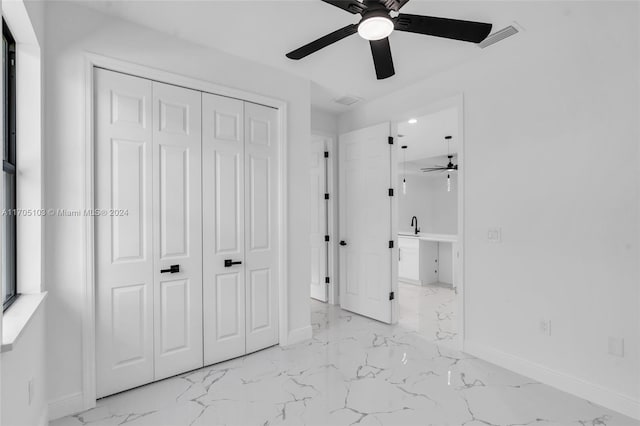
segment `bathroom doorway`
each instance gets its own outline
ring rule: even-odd
[[[461,175],[463,171],[461,161],[462,142],[461,107],[457,105],[448,105],[423,115],[408,117],[396,123],[397,148],[396,153],[397,205],[395,217],[398,234],[398,295],[397,316],[399,325],[416,332],[429,341],[457,348],[461,348],[462,320],[462,299],[461,295],[462,275],[462,216],[460,207],[462,200]]]

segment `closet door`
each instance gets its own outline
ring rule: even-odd
[[[204,341],[204,361],[208,365],[245,354],[245,268],[243,263],[228,264],[231,262],[244,262],[245,239],[244,158],[244,105],[243,101],[203,93],[203,231],[204,243],[203,247],[204,265],[203,271]]]
[[[278,251],[279,245],[277,228],[278,218],[278,151],[279,127],[277,110],[260,105],[245,102],[245,205],[246,209],[245,224],[246,296],[246,351],[249,353],[278,343]]]
[[[96,185],[95,205],[97,209],[120,209],[128,211],[126,215],[95,216],[96,304],[96,354],[97,396],[101,397],[153,381],[154,377],[153,332],[153,253],[151,221],[152,207],[152,83],[147,80],[96,68],[94,72],[95,91],[94,95],[95,117]]]
[[[154,269],[155,287],[155,376],[156,380],[203,366],[202,337],[202,240],[201,177],[201,93],[184,88],[153,82],[153,112],[155,117],[153,135],[153,189],[154,197],[153,224],[155,231]]]

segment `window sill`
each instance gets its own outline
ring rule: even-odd
[[[22,294],[3,315],[2,324],[2,343],[0,347],[0,353],[11,351],[23,332],[27,327],[30,321],[43,303],[47,295],[47,292],[33,294]]]

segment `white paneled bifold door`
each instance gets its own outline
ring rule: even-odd
[[[340,303],[342,308],[387,323],[392,322],[391,311],[392,301],[390,295],[392,288],[392,250],[389,243],[395,239],[391,234],[391,195],[389,189],[393,188],[391,176],[391,148],[389,144],[390,124],[385,123],[341,135],[339,144],[340,194]]]
[[[205,339],[204,356],[206,365],[258,350],[278,343],[278,307],[277,292],[278,272],[277,193],[275,184],[278,178],[278,132],[277,111],[272,108],[210,94],[203,94],[203,164],[207,164],[203,177],[204,229],[205,242],[204,247],[204,327]]]
[[[95,202],[97,208],[127,209],[127,215],[95,217],[96,244],[95,248],[96,268],[96,312],[97,396],[102,397],[154,380],[154,282],[152,174],[152,81],[99,70],[95,74],[96,170],[96,189]]]
[[[95,93],[96,209],[114,210],[115,215],[96,216],[96,352],[97,396],[101,397],[167,377],[278,344],[278,169],[279,127],[276,109],[96,68],[94,76]]]
[[[203,366],[202,313],[202,238],[201,175],[201,149],[202,145],[201,128],[201,92],[165,84],[153,82],[153,171],[154,301],[155,380]]]

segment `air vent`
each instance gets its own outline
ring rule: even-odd
[[[509,26],[489,35],[487,38],[477,45],[481,48],[485,48],[496,43],[505,39],[518,33],[519,31],[515,26],[511,25]]]
[[[338,98],[334,99],[334,102],[347,106],[350,106],[362,100],[362,99],[355,96],[346,95]]]

